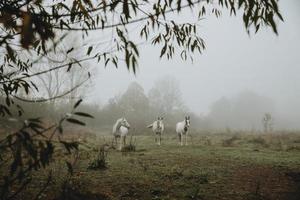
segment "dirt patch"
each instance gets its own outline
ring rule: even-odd
[[[235,170],[231,181],[231,191],[238,191],[242,199],[252,199],[275,200],[296,200],[300,199],[299,184],[297,185],[293,179],[294,178],[286,174],[292,173],[287,170],[278,169],[270,167],[264,166],[250,166],[244,167],[244,166]]]
[[[108,200],[110,199],[109,196],[104,193],[95,193],[88,191],[81,191],[80,188],[73,187],[67,184],[65,184],[58,198],[55,198],[55,200]]]

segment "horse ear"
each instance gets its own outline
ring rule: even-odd
[[[165,118],[161,117],[161,121],[162,120]]]

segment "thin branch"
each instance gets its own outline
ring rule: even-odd
[[[46,99],[36,99],[38,100],[25,99],[21,97],[15,96],[17,95],[11,95],[15,98],[21,101],[31,103],[36,103],[45,102],[60,98],[69,94],[81,86],[87,81],[88,81],[90,77],[89,77],[83,81],[69,90],[62,94],[58,95],[57,96]]]
[[[26,79],[24,78],[29,78],[40,75],[46,73],[62,68],[67,67],[70,65],[75,64],[86,61],[91,60],[96,58],[94,55],[93,57],[83,58],[85,59],[78,60],[61,65],[55,67],[42,71],[29,75],[19,76],[21,77],[10,79],[12,80],[1,81],[0,84],[11,82],[17,80]]]

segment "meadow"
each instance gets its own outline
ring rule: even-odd
[[[118,151],[112,144],[112,136],[105,134],[94,133],[68,134],[70,138],[80,141],[80,151],[70,160],[74,164],[72,176],[69,174],[64,159],[57,159],[48,169],[35,174],[35,179],[21,195],[21,199],[32,199],[33,194],[37,192],[37,188],[46,182],[45,177],[49,171],[52,171],[53,181],[38,195],[38,199],[89,199],[93,200],[108,199],[191,199],[210,200],[224,199],[233,200],[255,199],[276,200],[300,200],[300,133],[279,133],[269,134],[247,133],[201,133],[194,132],[189,136],[189,146],[179,146],[177,138],[175,134],[164,135],[161,147],[155,144],[153,135],[140,135],[127,138],[128,145],[122,151]],[[56,157],[65,157],[63,150],[57,152]]]

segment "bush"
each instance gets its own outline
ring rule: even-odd
[[[251,143],[260,145],[264,147],[268,147],[268,145],[265,139],[261,137],[257,137],[252,139],[249,141]]]
[[[98,153],[96,158],[92,160],[89,164],[88,169],[95,170],[103,170],[108,168],[107,163],[107,153],[108,145],[103,145],[100,149]]]

